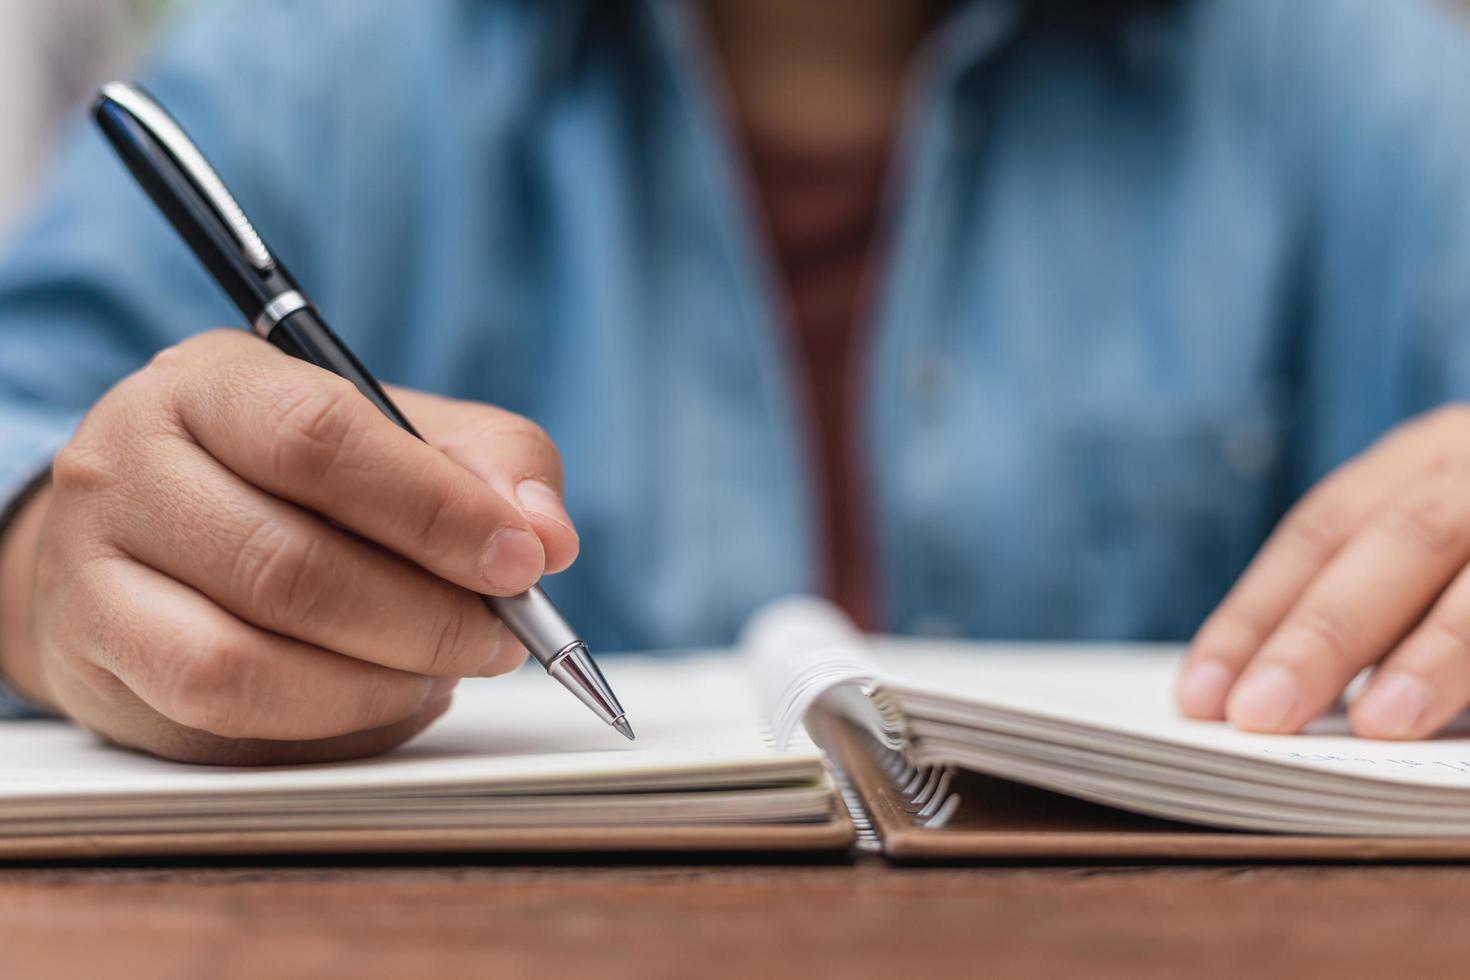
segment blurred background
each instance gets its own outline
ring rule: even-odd
[[[186,0],[0,0],[0,118],[5,136],[0,141],[0,236],[13,225],[40,176],[60,121],[83,104],[99,82],[112,72],[121,71],[145,48],[152,29],[172,10]]]
[[[209,0],[0,0],[0,117],[6,136],[0,143],[0,238],[13,226],[30,192],[35,188],[62,123],[85,102],[100,81],[126,70],[146,49],[153,32],[177,9]],[[1445,0],[1463,6],[1470,6],[1470,0]],[[1390,3],[1399,0],[1363,0]]]

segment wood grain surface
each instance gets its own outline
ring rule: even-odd
[[[226,867],[9,868],[0,871],[0,977],[211,978],[528,976],[532,977],[938,977],[1307,977],[1466,976],[1470,971],[1470,868],[1446,866],[1149,867],[888,867],[864,860],[854,864],[794,865],[405,864]]]

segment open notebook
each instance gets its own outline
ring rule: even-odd
[[[831,607],[810,598],[780,602],[751,620],[738,651],[675,657],[608,657],[604,664],[640,734],[631,745],[604,728],[538,671],[463,683],[452,711],[424,736],[383,758],[346,763],[250,770],[176,765],[110,747],[59,721],[0,723],[0,856],[384,850],[840,849],[858,843],[899,857],[954,856],[1470,857],[1470,739],[1451,737],[1425,743],[1375,743],[1345,737],[1330,718],[1308,736],[1262,737],[1176,717],[1169,696],[1177,648],[995,645],[861,636]]]
[[[832,751],[887,852],[894,855],[1051,856],[1470,857],[1470,743],[1464,722],[1437,740],[1414,743],[1375,742],[1351,737],[1341,714],[1321,719],[1302,735],[1274,736],[1240,732],[1224,724],[1183,719],[1175,711],[1171,690],[1182,649],[1177,646],[1003,644],[863,637],[833,608],[814,599],[792,599],[768,608],[748,624],[743,641],[779,744],[804,737],[803,718]]]
[[[0,854],[12,856],[384,850],[779,849],[847,847],[854,833],[817,748],[801,734],[781,752],[775,749],[745,666],[726,654],[680,658],[605,658],[605,666],[637,725],[638,740],[630,743],[605,726],[533,664],[507,678],[465,680],[449,713],[412,743],[376,759],[329,764],[250,769],[176,764],[103,745],[90,735],[60,721],[0,722]]]

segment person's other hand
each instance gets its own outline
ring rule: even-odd
[[[0,650],[6,675],[24,692],[116,742],[178,760],[236,765],[336,759],[384,751],[412,737],[446,709],[457,678],[500,674],[518,667],[527,653],[473,593],[512,595],[573,562],[579,542],[561,502],[561,464],[551,440],[527,420],[491,407],[395,389],[391,395],[431,444],[396,427],[346,382],[234,329],[198,335],[159,356],[100,399],[54,462],[51,484],[25,507],[0,549]]]
[[[1361,737],[1414,740],[1432,735],[1470,701],[1470,414],[1470,407],[1447,407],[1405,423],[1319,484],[1283,520],[1230,593],[1199,630],[1184,662],[1176,690],[1179,707],[1189,717],[1227,720],[1246,731],[1293,733],[1331,706],[1362,668],[1378,664],[1364,692],[1348,709],[1352,730]]]

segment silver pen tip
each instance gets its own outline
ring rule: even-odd
[[[617,731],[630,741],[635,740],[636,737],[632,728],[626,719],[626,717],[620,716],[611,724]]]

